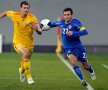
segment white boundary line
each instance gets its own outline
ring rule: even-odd
[[[58,58],[71,70],[77,78],[81,81],[74,71],[72,67],[61,55],[62,54],[57,54]],[[88,83],[88,87],[85,87],[89,90],[94,90],[92,86],[87,82]]]
[[[46,77],[38,78],[39,77],[33,79],[40,80],[59,80],[57,79],[59,78],[50,78]],[[0,78],[0,80],[7,80],[5,79],[10,80],[10,79],[13,80],[19,80],[19,78],[15,78],[14,76],[14,78],[8,77],[3,77],[5,78]],[[65,78],[63,80],[69,81],[73,81],[77,79],[71,78],[73,79]],[[59,79],[60,81],[62,78]]]
[[[106,68],[107,69],[108,69],[108,65],[102,64],[102,67]]]

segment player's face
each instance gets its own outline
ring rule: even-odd
[[[21,10],[21,14],[25,16],[26,15],[29,13],[30,5],[22,5]]]
[[[72,15],[70,11],[65,11],[64,14],[64,19],[68,24],[72,19]]]

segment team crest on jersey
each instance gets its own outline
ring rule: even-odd
[[[26,22],[25,21],[24,26],[26,26],[30,23]]]
[[[33,24],[32,22],[25,22],[24,25],[25,27]]]
[[[68,28],[71,29],[72,29],[72,25],[69,25]]]

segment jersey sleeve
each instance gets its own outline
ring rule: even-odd
[[[82,31],[86,29],[82,24],[80,21],[75,19],[74,22],[77,28],[78,29],[80,30],[78,31]]]
[[[61,19],[60,21],[50,22],[48,25],[52,28],[53,27],[57,27],[61,25]]]
[[[9,18],[13,19],[13,16],[15,12],[13,11],[7,11],[7,13],[6,13]]]
[[[80,21],[75,19],[74,22],[74,24],[79,31],[73,32],[73,33],[72,37],[77,37],[87,35],[88,33],[86,29],[81,23]]]
[[[38,23],[38,19],[34,16],[33,17],[33,23],[36,24]]]

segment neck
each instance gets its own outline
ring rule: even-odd
[[[21,12],[21,17],[23,18],[27,17],[27,14],[22,14]]]
[[[66,24],[67,22],[67,24],[71,22],[72,21],[72,17],[69,21],[65,21]]]

